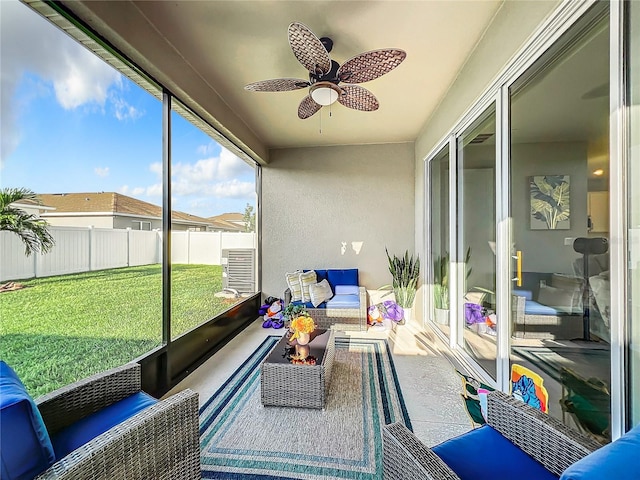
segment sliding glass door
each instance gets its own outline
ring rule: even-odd
[[[526,367],[525,376],[543,383],[548,395],[540,408],[599,441],[606,442],[611,438],[610,410],[611,358],[609,263],[609,24],[607,11],[601,8],[590,12],[573,26],[514,83],[509,90],[510,108],[510,206],[514,260],[512,276],[511,367]],[[516,383],[513,390],[523,389],[524,383]]]
[[[497,336],[496,301],[496,262],[495,249],[496,235],[496,108],[493,102],[482,114],[458,135],[456,142],[457,156],[457,246],[452,265],[456,270],[459,331],[458,340],[464,351],[486,371],[496,381]]]

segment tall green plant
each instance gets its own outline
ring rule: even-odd
[[[389,270],[392,276],[393,281],[392,285],[396,301],[402,308],[412,308],[418,285],[420,267],[420,261],[418,257],[414,258],[412,254],[410,258],[407,250],[404,257],[390,256],[388,250],[385,248],[389,264]]]
[[[441,256],[435,256],[433,262],[434,300],[434,307],[441,309],[449,309],[449,269],[450,259],[448,251]],[[468,279],[472,271],[472,267],[470,266],[471,248],[468,247],[465,254],[464,262],[467,268],[465,278]]]

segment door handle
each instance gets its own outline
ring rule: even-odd
[[[515,281],[517,286],[520,287],[522,286],[522,251],[518,250],[517,250],[515,255],[511,257],[516,260],[516,277],[513,278],[512,281]]]

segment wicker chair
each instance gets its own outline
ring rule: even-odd
[[[95,438],[55,463],[35,478],[39,479],[109,479],[201,479],[199,439],[198,406],[198,394],[187,389],[151,406]],[[129,364],[82,380],[36,399],[36,403],[49,433],[54,434],[82,418],[141,390],[140,364]]]
[[[522,451],[537,461],[547,470],[557,476],[572,464],[598,449],[601,445],[566,426],[557,420],[497,390],[488,395],[488,406],[487,423]],[[384,478],[388,480],[416,479],[443,480],[459,480],[459,478],[435,452],[424,445],[403,424],[395,423],[385,426],[383,430],[384,448],[383,452]],[[486,455],[499,455],[499,452],[487,452]],[[464,451],[459,453],[464,459]],[[514,478],[518,478],[515,471]]]

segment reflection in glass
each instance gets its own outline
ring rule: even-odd
[[[520,285],[512,284],[511,363],[528,368],[541,377],[549,395],[549,413],[601,442],[610,441],[610,305],[608,240],[609,234],[609,135],[608,126],[609,32],[607,11],[601,4],[575,25],[514,84],[510,91],[511,123],[511,212],[514,249],[522,259],[521,274],[514,268],[512,277],[519,277]],[[561,221],[546,223],[539,221],[539,212],[561,212]]]
[[[429,163],[430,193],[430,209],[431,225],[429,230],[431,236],[432,281],[431,320],[449,337],[449,327],[450,323],[449,308],[450,303],[449,284],[449,225],[449,148],[447,144]]]
[[[496,275],[495,239],[496,225],[495,217],[496,207],[496,195],[495,176],[496,154],[495,133],[496,123],[495,104],[493,104],[457,138],[458,162],[458,224],[457,270],[461,293],[463,297],[460,302],[463,331],[463,348],[470,355],[495,379],[496,375],[496,326],[497,322],[495,313],[496,301],[495,295]]]
[[[255,173],[254,167],[218,143],[212,136],[215,132],[184,106],[174,100],[171,121],[172,134],[171,177],[172,210],[171,233],[171,334],[176,338],[227,310],[247,296],[256,292],[257,259]]]

